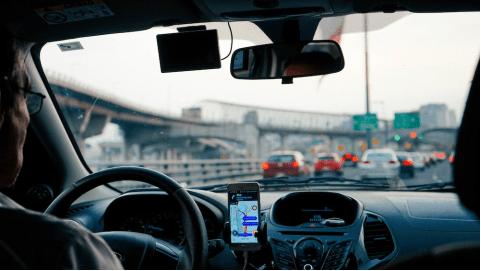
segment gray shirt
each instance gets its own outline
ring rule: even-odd
[[[115,256],[104,240],[96,236],[86,229],[74,222],[38,212],[27,210],[0,192],[0,240],[10,248],[24,263],[30,269],[123,269],[121,263]]]

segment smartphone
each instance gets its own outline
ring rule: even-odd
[[[237,183],[228,185],[229,222],[230,222],[231,239],[230,248],[233,250],[247,250],[252,251],[259,250],[263,247],[259,242],[256,234],[260,221],[260,204],[259,183]]]

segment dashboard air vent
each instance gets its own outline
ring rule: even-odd
[[[83,206],[69,209],[68,213],[67,211],[67,216],[69,216],[77,212],[91,207],[93,205],[85,205],[87,206]]]
[[[376,259],[382,259],[387,256],[393,252],[395,247],[393,239],[388,227],[382,220],[375,216],[369,215],[368,216],[364,224],[364,242],[365,246],[369,259],[373,260]]]

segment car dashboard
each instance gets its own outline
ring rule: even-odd
[[[424,251],[448,243],[479,240],[479,218],[463,207],[455,193],[447,192],[369,191],[323,191],[283,192],[261,192],[261,220],[267,224],[267,244],[259,251],[249,253],[249,269],[309,270],[314,269],[366,269],[379,268],[404,256]],[[72,206],[67,217],[81,224],[93,232],[116,231],[131,231],[145,233],[177,245],[183,245],[186,237],[183,230],[178,207],[172,204],[173,200],[164,192],[157,190],[145,190],[128,192],[116,198],[81,203]],[[220,239],[229,243],[229,235],[224,232],[224,226],[228,219],[227,193],[216,193],[199,190],[188,190],[202,213],[209,240]],[[209,269],[242,269],[243,260],[241,252],[231,251],[227,243],[222,250],[209,254]]]

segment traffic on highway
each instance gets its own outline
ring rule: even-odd
[[[392,190],[421,188],[428,184],[438,188],[440,187],[453,188],[452,177],[452,165],[453,161],[446,160],[446,154],[441,152],[397,152],[393,155],[394,151],[387,149],[379,150],[367,150],[358,165],[345,167],[343,162],[339,159],[337,153],[321,153],[316,160],[306,163],[304,167],[299,167],[299,162],[292,157],[281,162],[267,162],[263,164],[264,172],[269,172],[269,175],[264,174],[264,178],[275,177],[280,179],[292,176],[299,176],[314,179],[313,177],[324,177],[332,183],[337,182],[347,182],[350,180],[362,180],[369,184],[374,183],[386,185]],[[292,152],[287,151],[284,153],[280,152],[272,155],[268,161],[280,161],[278,157],[285,157]],[[418,157],[423,160],[422,163],[415,164],[412,157]],[[304,182],[305,178],[299,178],[298,181]],[[430,161],[431,154],[433,154],[434,159]],[[291,180],[295,184],[295,178]]]

